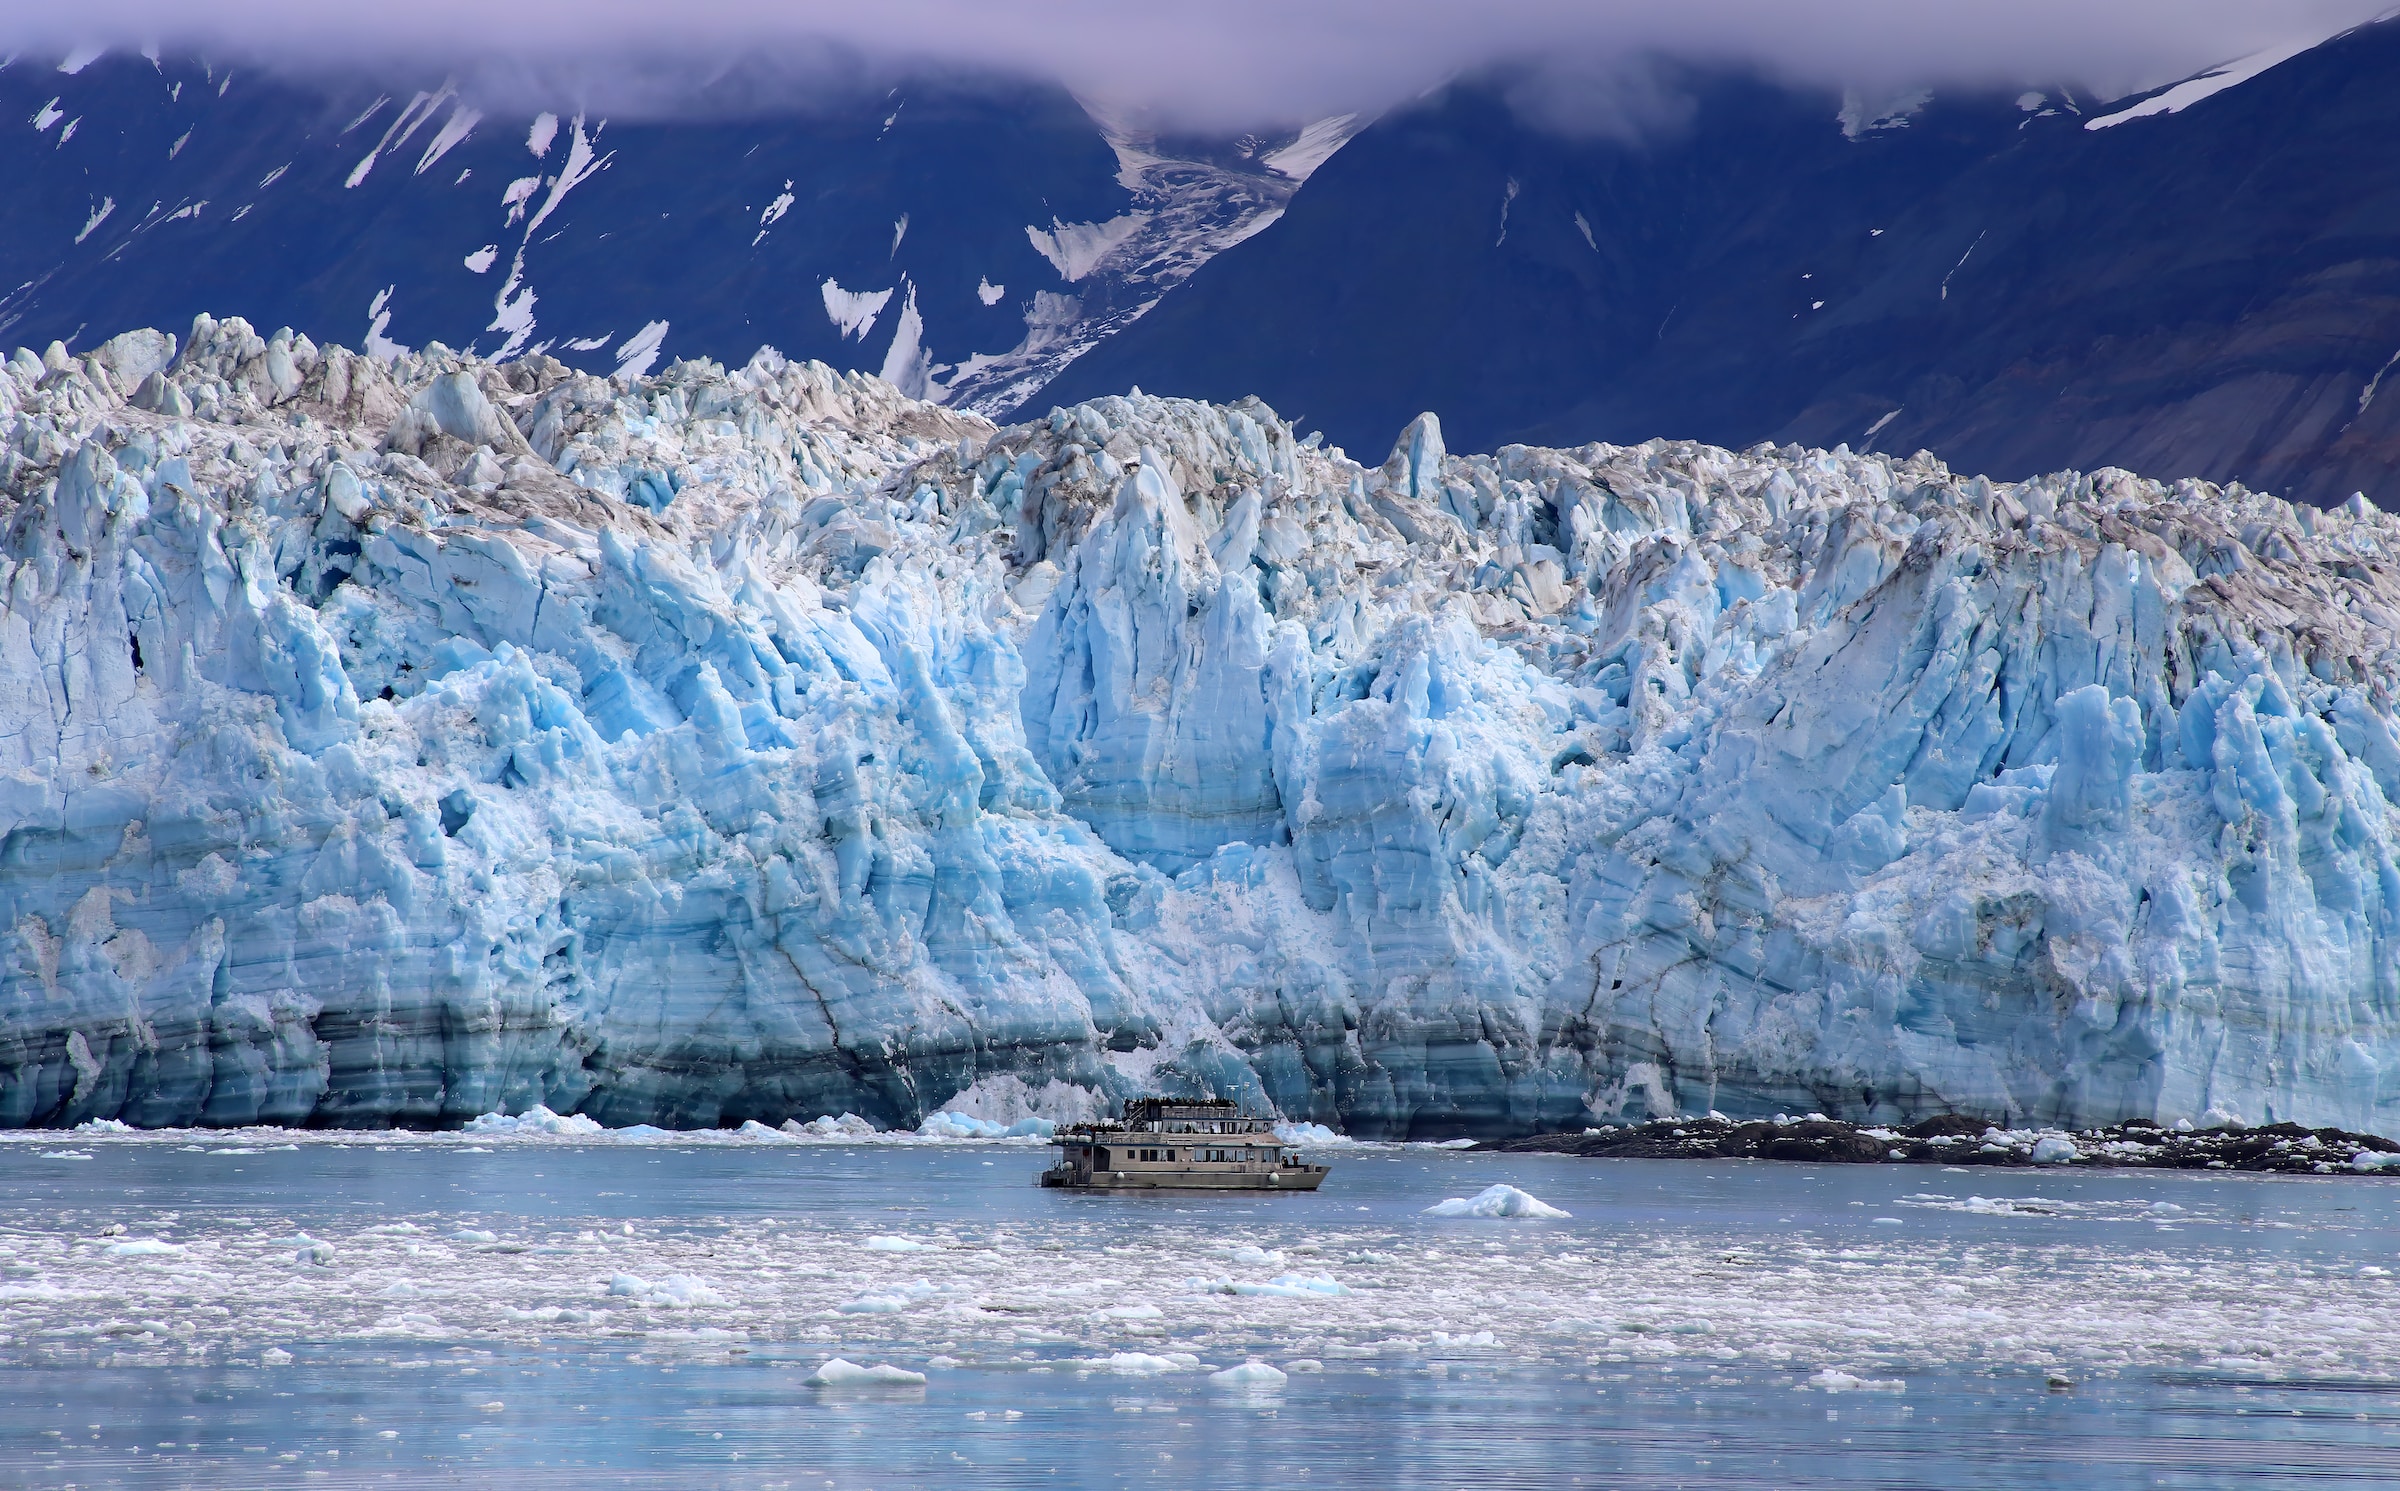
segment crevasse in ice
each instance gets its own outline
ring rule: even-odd
[[[1365,1137],[1512,1131],[1705,1108],[1901,1119],[1949,1109],[2040,1123],[2236,1115],[2400,1130],[2394,521],[2109,471],[2004,485],[1881,456],[1661,443],[1449,456],[1429,415],[1376,467],[1302,441],[1267,407],[1110,397],[1004,430],[775,353],[618,382],[429,349],[384,362],[203,317],[186,340],[131,333],[84,355],[16,353],[0,385],[0,1122],[432,1124],[540,1107],[616,1125],[1083,1116],[1130,1092],[1214,1090]]]

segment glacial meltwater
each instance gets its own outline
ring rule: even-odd
[[[1317,1195],[1079,1195],[1034,1186],[1051,1151],[1032,1142],[831,1144],[656,1135],[631,1141],[476,1135],[299,1135],[259,1131],[0,1136],[0,1480],[37,1487],[348,1483],[868,1488],[1045,1487],[2253,1487],[2400,1481],[2400,1187],[2381,1179],[1616,1161],[1343,1145]],[[1426,1209],[1505,1183],[1568,1216],[1434,1216]]]

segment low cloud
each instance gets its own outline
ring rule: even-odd
[[[1796,82],[1859,88],[2067,83],[2106,98],[2177,79],[2235,57],[2332,34],[2390,11],[2391,0],[1542,0],[871,0],[372,0],[335,7],[312,0],[93,0],[73,6],[13,6],[0,19],[0,47],[35,57],[98,44],[196,50],[288,68],[453,68],[554,103],[562,93],[622,93],[592,100],[656,113],[673,109],[710,73],[731,74],[749,105],[770,102],[779,79],[797,100],[834,79],[938,69],[1051,79],[1112,108],[1194,128],[1245,126],[1385,107],[1469,70],[1535,64],[1604,88],[1642,56],[1755,67]]]

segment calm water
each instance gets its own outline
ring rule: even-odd
[[[1868,1487],[2400,1485],[2400,1187],[2372,1180],[1614,1162],[1408,1150],[1340,1150],[1316,1197],[1104,1198],[1043,1193],[1031,1184],[1048,1151],[1024,1146],[620,1145],[415,1139],[281,1148],[261,1135],[121,1140],[77,1136],[0,1143],[0,1482],[44,1486],[304,1483],[755,1486]],[[1509,1181],[1574,1214],[1561,1222],[1432,1219],[1424,1206]],[[924,1387],[816,1388],[805,1382],[830,1356],[924,1371]],[[1209,1372],[1256,1358],[1289,1372],[1279,1388],[1220,1387]]]

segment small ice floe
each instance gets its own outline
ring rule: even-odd
[[[1192,1370],[1199,1366],[1199,1358],[1186,1352],[1162,1355],[1140,1352],[1118,1352],[1105,1357],[1082,1361],[1078,1365],[1090,1370],[1112,1372],[1120,1375],[1141,1376],[1161,1375]]]
[[[910,1253],[936,1250],[933,1246],[906,1237],[894,1235],[876,1235],[868,1238],[862,1246],[868,1251],[891,1253]]]
[[[2059,1370],[2053,1369],[2045,1372],[2045,1386],[2053,1392],[2071,1390],[2075,1385],[2074,1380]]]
[[[76,1125],[72,1132],[83,1134],[106,1135],[129,1135],[138,1132],[133,1126],[120,1120],[95,1118]]]
[[[66,1150],[44,1151],[40,1153],[40,1158],[58,1160],[89,1160],[94,1157],[91,1153]]]
[[[2036,1140],[2031,1151],[2031,1157],[2035,1164],[2070,1164],[2081,1158],[2081,1152],[2072,1141],[2062,1136],[2046,1135]]]
[[[449,1234],[448,1240],[479,1245],[487,1245],[497,1242],[496,1234],[488,1230],[468,1228],[460,1228]]]
[[[676,1309],[724,1307],[730,1302],[705,1281],[687,1274],[673,1274],[653,1282],[625,1272],[613,1276],[606,1292],[609,1296],[629,1299],[640,1305]]]
[[[873,1123],[854,1114],[846,1112],[838,1117],[822,1116],[804,1124],[788,1118],[781,1126],[781,1132],[792,1137],[828,1140],[844,1140],[872,1138],[881,1132]]]
[[[1972,1195],[1962,1201],[1948,1196],[1922,1194],[1903,1198],[1901,1204],[1923,1206],[1930,1209],[1954,1211],[1981,1216],[2062,1216],[2082,1212],[2084,1208],[2074,1203],[2039,1197],[2011,1198],[1988,1198]]]
[[[1883,1379],[1864,1377],[1841,1369],[1827,1368],[1817,1372],[1808,1379],[1808,1385],[1828,1393],[1851,1391],[1884,1392],[1904,1392],[1906,1386],[1905,1379]]]
[[[466,1133],[481,1136],[539,1136],[569,1138],[597,1138],[608,1132],[596,1121],[584,1115],[562,1115],[538,1104],[522,1114],[513,1116],[497,1112],[481,1115],[468,1121],[462,1130]]]
[[[291,1364],[295,1358],[291,1352],[277,1347],[269,1347],[260,1354],[260,1364],[267,1366],[283,1366]]]
[[[1281,1388],[1288,1380],[1286,1372],[1258,1359],[1250,1359],[1238,1365],[1209,1374],[1208,1381],[1217,1387],[1250,1392],[1270,1392]]]
[[[295,1261],[320,1265],[328,1265],[334,1260],[335,1250],[331,1244],[314,1238],[303,1231],[287,1237],[277,1239],[269,1245],[280,1248],[290,1248],[294,1250]]]
[[[2362,1149],[2354,1154],[2349,1161],[2350,1168],[2357,1173],[2373,1173],[2390,1168],[2400,1168],[2400,1152],[2381,1152]]]
[[[1543,1202],[1529,1193],[1508,1184],[1495,1184],[1472,1198],[1449,1198],[1425,1210],[1425,1214],[1444,1217],[1501,1218],[1532,1218],[1555,1219],[1568,1217],[1571,1213]]]
[[[1259,1248],[1255,1245],[1243,1244],[1222,1250],[1229,1261],[1237,1265],[1251,1267],[1278,1267],[1285,1262],[1285,1255],[1280,1251]]]
[[[1327,1274],[1284,1273],[1262,1283],[1234,1280],[1222,1277],[1215,1279],[1194,1278],[1186,1280],[1186,1287],[1196,1292],[1225,1294],[1243,1297],[1301,1299],[1343,1297],[1353,1292]]]
[[[866,1315],[901,1314],[907,1307],[908,1301],[904,1298],[893,1294],[868,1293],[835,1307],[837,1313]]]
[[[1288,1373],[1322,1373],[1324,1369],[1322,1362],[1315,1359],[1302,1358],[1286,1362],[1283,1369]]]
[[[1153,1304],[1138,1304],[1108,1307],[1093,1311],[1093,1318],[1102,1320],[1125,1321],[1149,1321],[1162,1319],[1164,1312]]]
[[[110,1256],[129,1257],[170,1256],[185,1252],[183,1246],[154,1239],[128,1239],[110,1244],[104,1251]]]
[[[790,1142],[790,1136],[777,1129],[769,1127],[753,1119],[744,1121],[733,1135],[739,1141],[785,1143]]]

